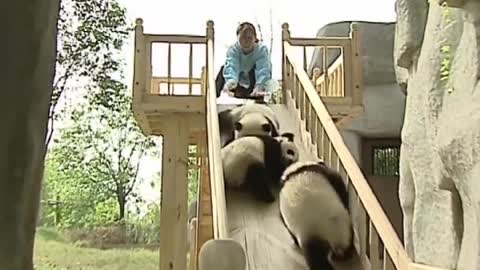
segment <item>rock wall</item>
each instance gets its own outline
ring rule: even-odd
[[[2,126],[0,133],[0,270],[33,270],[33,249],[36,223],[39,203],[45,151],[45,145],[48,116],[54,74],[57,30],[56,25],[60,0],[36,1],[26,0],[6,1],[2,6],[5,22],[2,29],[4,36],[2,40],[5,50],[2,59],[3,70],[0,74],[3,85],[0,94],[0,122]]]
[[[396,0],[397,19],[395,45],[395,64],[398,83],[406,88],[407,96],[404,123],[402,131],[402,145],[400,163],[400,181],[399,194],[404,215],[405,245],[410,256],[417,262],[445,268],[464,270],[480,270],[480,86],[479,81],[480,71],[480,0],[453,1],[448,4],[457,6],[444,9],[435,0],[429,5],[427,0]],[[441,66],[446,57],[450,57],[449,77],[441,81]],[[446,45],[450,46],[450,53],[444,53],[441,48]]]

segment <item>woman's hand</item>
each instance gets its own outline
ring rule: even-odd
[[[264,87],[260,86],[255,86],[255,88],[253,90],[251,95],[254,96],[265,96],[265,91]]]
[[[230,92],[237,87],[237,82],[233,81],[227,81],[224,86],[223,88],[223,92],[224,91]]]

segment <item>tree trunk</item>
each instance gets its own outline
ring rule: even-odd
[[[126,198],[123,196],[121,196],[117,195],[117,199],[119,210],[119,221],[123,221],[125,217],[125,212]]]
[[[48,118],[48,113],[55,67],[56,47],[56,25],[59,9],[59,0],[39,1],[18,0],[5,2],[4,13],[7,21],[4,25],[3,32],[5,37],[3,43],[7,49],[4,60],[2,61],[5,72],[0,73],[1,81],[5,84],[0,92],[0,122],[2,126],[0,136],[0,270],[33,270],[33,250],[36,224],[40,199],[45,154],[44,150]]]

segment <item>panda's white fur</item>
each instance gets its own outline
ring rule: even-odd
[[[223,111],[219,113],[219,121],[220,133],[222,144],[221,142],[222,147],[226,145],[235,139],[245,136],[252,135],[263,135],[278,136],[278,131],[280,127],[278,119],[273,111],[267,104],[255,102],[249,102],[241,106],[231,109]]]
[[[256,135],[268,135],[274,137],[278,136],[277,130],[269,119],[264,116],[264,114],[257,112],[253,112],[244,115],[244,116],[234,123],[234,127],[235,131],[234,134],[234,138],[237,139],[245,136]]]
[[[287,166],[298,160],[298,149],[293,141],[294,137],[292,133],[283,133],[282,135],[275,137],[264,135],[247,136],[236,139],[226,146],[221,150],[225,184],[227,187],[236,188],[244,188],[250,191],[258,200],[266,202],[272,202],[276,199],[272,192],[272,188],[279,185],[281,175]]]
[[[263,115],[270,121],[277,131],[280,129],[280,124],[278,119],[275,113],[267,104],[263,103],[254,102],[252,103],[247,103],[242,106],[232,109],[232,114],[237,121],[242,118],[246,115],[252,113],[259,113]]]
[[[297,245],[304,251],[305,258],[310,270],[334,270],[328,258],[330,254],[336,260],[351,258],[354,253],[352,224],[349,211],[347,190],[340,174],[326,166],[323,161],[299,161],[292,164],[284,170],[281,179],[281,188],[279,198],[280,215],[282,219]]]

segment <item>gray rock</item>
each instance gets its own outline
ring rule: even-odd
[[[450,8],[451,23],[447,22],[441,7],[434,1],[429,7],[424,0],[398,0],[396,6],[398,22],[396,27],[395,60],[398,77],[399,84],[407,84],[408,91],[402,135],[402,140],[399,193],[404,216],[405,245],[410,256],[417,262],[439,267],[461,270],[480,270],[480,265],[480,126],[480,86],[479,82],[480,70],[480,2],[476,0],[468,0],[459,8]],[[445,80],[440,79],[442,63],[447,55],[440,50],[444,45],[449,45],[451,62],[449,77]]]

